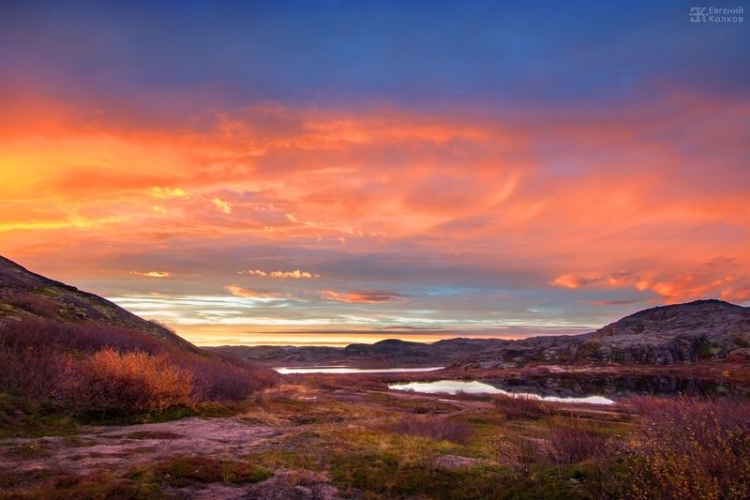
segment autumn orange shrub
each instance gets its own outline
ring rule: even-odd
[[[236,357],[184,350],[139,331],[92,323],[72,323],[27,319],[27,320],[0,322],[0,391],[10,390],[40,402],[49,402],[66,411],[77,413],[102,414],[162,411],[172,406],[190,406],[209,401],[238,401],[277,382],[279,375],[270,369],[255,366]]]
[[[195,403],[191,396],[192,386],[192,372],[173,365],[166,357],[159,355],[155,356],[138,351],[121,353],[107,347],[96,353],[84,362],[72,362],[67,380],[65,391],[67,397],[77,404],[79,410],[90,411],[105,411],[109,410],[142,412],[161,411],[173,406],[191,406]]]

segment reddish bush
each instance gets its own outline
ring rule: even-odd
[[[690,398],[662,399],[649,397],[633,400],[632,404],[641,415],[640,432],[628,443],[633,461],[623,482],[629,489],[628,495],[633,498],[683,499],[688,498],[723,499],[750,499],[750,443],[750,400],[710,400]]]
[[[94,409],[119,409],[126,412],[162,410],[171,405],[189,405],[199,401],[223,401],[244,399],[252,393],[275,384],[279,376],[270,369],[254,367],[245,361],[229,356],[203,355],[182,350],[142,332],[92,323],[73,324],[39,320],[24,320],[0,323],[0,383],[5,387],[17,390],[37,399],[52,399],[70,405],[79,412],[88,407]]]
[[[554,429],[548,439],[546,454],[551,461],[559,465],[570,464],[577,463],[595,456],[606,445],[606,438],[584,427],[578,420],[570,419],[564,426]]]
[[[3,297],[3,301],[17,308],[42,317],[56,317],[61,313],[59,305],[56,302],[38,294],[22,292],[20,291]]]
[[[38,348],[54,348],[58,350],[77,351],[92,354],[104,348],[111,348],[121,351],[139,351],[154,354],[167,350],[172,347],[145,333],[136,330],[94,323],[65,323],[46,320],[27,319],[20,321],[8,321],[0,330],[0,345],[17,349]]]
[[[61,382],[65,379],[67,367],[69,363],[69,357],[51,349],[42,348],[23,350],[4,348],[0,345],[0,388],[5,388],[17,391],[36,399],[61,399]]]
[[[524,396],[510,396],[501,395],[493,397],[497,407],[505,416],[508,420],[527,419],[540,419],[552,413],[551,406],[538,399]]]
[[[199,401],[224,401],[245,399],[253,393],[276,384],[279,376],[271,369],[255,367],[239,359],[226,356],[201,357],[196,355],[182,355],[177,359],[173,358],[178,365],[191,371],[194,377],[193,396]]]
[[[529,475],[531,471],[531,467],[542,460],[542,448],[538,441],[523,437],[515,440],[502,439],[496,442],[495,449],[498,461],[502,464],[510,468],[517,477],[525,477]]]

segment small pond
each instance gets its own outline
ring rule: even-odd
[[[442,380],[430,382],[416,382],[401,384],[393,384],[389,385],[389,389],[435,394],[439,393],[452,394],[464,393],[469,394],[497,394],[515,397],[522,397],[553,402],[581,403],[605,405],[614,404],[613,400],[600,396],[594,395],[582,397],[570,397],[542,396],[533,393],[515,392],[509,392],[498,388],[486,383],[475,381]]]
[[[341,374],[374,373],[412,373],[436,371],[444,367],[399,368],[359,368],[344,366],[316,366],[299,368],[283,367],[274,368],[279,374],[312,374],[316,373],[327,374]]]

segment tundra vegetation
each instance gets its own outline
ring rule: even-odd
[[[750,402],[745,399],[720,399],[639,397],[608,407],[552,403],[508,396],[432,395],[389,391],[387,385],[396,375],[291,375],[282,377],[235,359],[174,349],[135,332],[97,326],[23,321],[3,330],[0,348],[0,425],[0,498],[273,498],[392,498],[499,499],[698,498],[737,499],[750,497],[750,427]],[[189,429],[208,425],[220,435],[192,436]]]

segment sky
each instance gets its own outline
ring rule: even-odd
[[[587,332],[647,307],[713,297],[750,306],[750,22],[746,0],[705,4],[735,12],[719,22],[690,22],[692,2],[344,1],[145,1],[111,2],[5,0],[0,3],[0,254],[34,271],[103,296],[144,317],[162,322],[196,344],[343,344],[393,338],[422,341],[461,336],[509,338]]]

